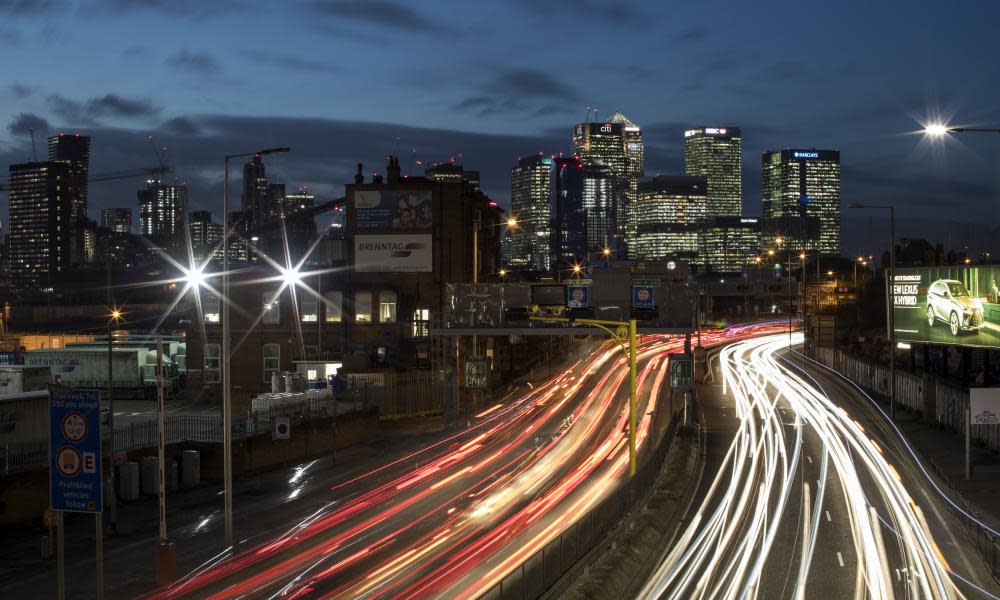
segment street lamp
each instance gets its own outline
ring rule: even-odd
[[[892,287],[894,282],[895,260],[895,240],[894,207],[890,205],[869,205],[858,203],[852,203],[848,208],[855,209],[873,209],[888,210],[890,219],[890,237],[889,241],[890,257],[890,263],[886,280],[886,305],[887,325],[890,347],[890,420],[895,420],[895,399],[896,395],[895,374],[895,338],[894,315],[893,309],[894,305],[894,295]]]
[[[228,155],[224,156],[224,178],[223,219],[224,224],[223,245],[222,300],[221,314],[222,328],[222,342],[221,346],[222,362],[223,413],[224,509],[225,533],[225,544],[227,548],[234,548],[232,505],[233,496],[232,469],[232,413],[230,369],[229,270],[229,239],[231,234],[229,219],[229,161],[233,159],[287,152],[291,150],[286,147],[275,147],[253,152]]]
[[[1000,133],[1000,128],[981,128],[953,127],[943,123],[928,123],[922,132],[927,136],[940,138],[950,133],[964,133],[968,132],[975,133]]]

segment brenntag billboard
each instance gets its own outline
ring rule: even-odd
[[[432,234],[398,234],[396,235],[356,235],[354,242],[354,258],[356,272],[431,272],[433,265]]]
[[[1000,348],[1000,267],[943,267],[896,268],[892,288],[895,333],[898,341]]]

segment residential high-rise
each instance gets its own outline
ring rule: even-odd
[[[192,211],[189,216],[189,223],[192,252],[194,260],[200,263],[208,259],[209,253],[213,253],[212,259],[222,260],[222,248],[215,249],[222,238],[223,226],[215,222],[210,211]]]
[[[69,176],[75,191],[72,200],[72,220],[85,219],[87,215],[90,143],[90,136],[82,136],[78,133],[71,135],[61,133],[48,137],[48,160],[67,164],[69,168]]]
[[[709,211],[712,216],[740,216],[742,212],[742,147],[741,132],[738,127],[698,127],[686,130],[684,148],[685,174],[693,176],[702,176],[707,178]]]
[[[10,276],[19,289],[51,286],[53,279],[72,265],[73,246],[74,202],[79,198],[79,191],[73,185],[80,180],[73,173],[70,164],[50,161],[10,165],[9,170],[9,204],[8,265]]]
[[[184,222],[186,218],[188,195],[186,185],[166,185],[158,180],[152,179],[147,181],[147,188],[138,191],[140,234],[149,239],[162,248],[175,250],[180,249],[184,241]]]
[[[629,256],[638,259],[656,259],[674,256],[685,256],[696,257],[698,250],[698,231],[709,219],[706,178],[695,176],[658,176],[641,178],[638,183],[637,202],[635,209],[636,227],[635,239],[629,249]]]
[[[549,156],[535,155],[520,159],[511,172],[511,216],[517,220],[517,225],[511,230],[511,246],[509,266],[513,268],[546,271],[551,268],[551,215],[550,196],[552,184],[552,167],[553,161]]]
[[[104,208],[101,212],[101,226],[106,229],[118,233],[130,233],[132,229],[132,208]]]
[[[762,181],[763,215],[765,221],[763,245],[771,245],[778,236],[788,239],[792,251],[817,251],[822,254],[835,255],[840,252],[840,207],[841,197],[840,174],[840,153],[836,150],[796,149],[764,152],[762,159]]]
[[[759,219],[754,217],[714,216],[699,228],[698,258],[695,264],[710,272],[739,272],[745,267],[753,264],[753,259],[759,255],[760,249],[761,224]]]

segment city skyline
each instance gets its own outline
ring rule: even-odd
[[[13,64],[0,99],[0,171],[33,157],[26,127],[34,126],[39,148],[48,134],[80,131],[93,137],[92,174],[157,164],[146,136],[167,147],[175,178],[191,189],[191,210],[211,210],[220,217],[221,155],[273,144],[292,146],[292,154],[267,162],[276,179],[294,187],[308,185],[321,199],[341,196],[358,160],[376,172],[386,154],[399,151],[404,172],[418,173],[413,154],[424,165],[457,156],[466,167],[482,172],[483,191],[508,207],[509,170],[517,155],[570,150],[567,128],[580,121],[586,106],[598,106],[598,121],[619,109],[642,127],[646,144],[646,174],[683,174],[683,130],[704,123],[730,123],[743,129],[743,205],[746,215],[761,215],[759,157],[766,150],[800,147],[837,148],[843,153],[843,202],[889,200],[909,207],[911,217],[936,225],[936,207],[946,201],[957,206],[955,221],[971,224],[996,221],[998,180],[991,170],[997,155],[986,140],[968,138],[937,148],[908,133],[920,129],[920,119],[943,117],[965,124],[1000,122],[998,111],[980,99],[995,96],[996,77],[984,76],[976,57],[990,56],[988,35],[975,35],[995,14],[993,7],[913,9],[899,15],[890,7],[820,7],[816,26],[782,27],[805,17],[803,6],[747,31],[737,25],[753,8],[735,5],[710,16],[691,8],[661,9],[653,3],[622,5],[591,1],[566,17],[579,32],[614,31],[613,39],[631,30],[663,29],[664,36],[643,36],[626,56],[609,39],[594,38],[592,55],[552,50],[554,68],[515,60],[500,65],[491,55],[508,40],[486,22],[519,23],[518,44],[529,51],[569,35],[548,26],[562,16],[554,8],[535,12],[525,3],[512,3],[504,11],[469,9],[466,24],[456,29],[433,18],[444,4],[428,3],[416,8],[383,1],[363,15],[348,2],[317,2],[274,15],[267,8],[240,15],[238,2],[203,7],[184,2],[167,5],[106,2],[84,15],[76,2],[4,5],[0,44],[30,59]],[[302,32],[302,42],[294,47],[271,52],[250,48],[222,25],[235,17],[246,25],[263,21]],[[104,207],[125,206],[142,182],[104,182],[90,192],[91,219]],[[95,52],[84,62],[40,41],[58,33],[68,43],[92,32]],[[251,102],[240,79],[249,69],[287,84],[267,87]],[[142,31],[151,26],[177,34],[171,47],[151,48]],[[845,251],[878,235],[878,227],[846,228]],[[898,32],[889,48],[879,42],[878,29],[889,21]],[[422,60],[408,59],[394,39],[404,33]],[[927,46],[922,32],[928,30],[951,43]],[[669,86],[652,76],[667,67],[676,69]],[[453,53],[475,35],[478,44],[459,59]],[[444,63],[469,76],[456,79],[440,68]],[[108,65],[123,77],[104,77]],[[584,76],[601,72],[600,85]],[[116,31],[107,41],[99,34]]]

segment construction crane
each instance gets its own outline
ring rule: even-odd
[[[88,183],[100,182],[141,177],[160,176],[173,170],[168,166],[158,166],[160,167],[140,168],[98,174],[93,176],[88,179]],[[0,192],[4,192],[9,191],[9,185],[5,183],[0,183]]]

